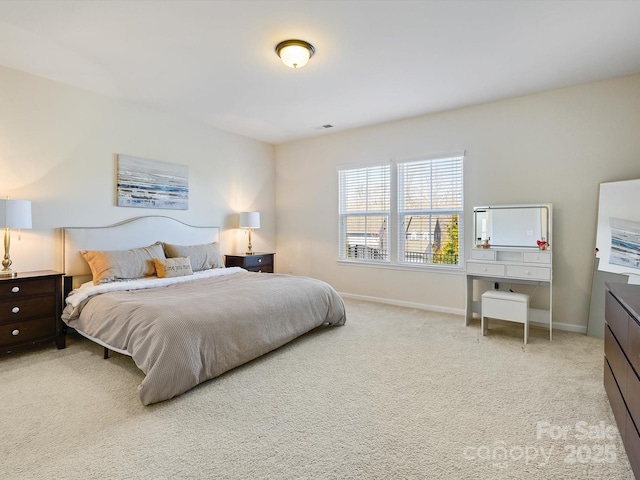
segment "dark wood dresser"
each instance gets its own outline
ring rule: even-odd
[[[604,385],[635,477],[640,479],[640,379],[639,375],[640,371],[640,285],[607,283],[605,303],[605,342]]]
[[[231,267],[236,266],[241,267],[247,270],[257,272],[270,273],[274,273],[274,253],[256,253],[252,254],[243,254],[225,255],[225,267]]]
[[[65,348],[64,324],[61,319],[62,301],[62,273],[48,270],[43,271],[23,272],[12,278],[0,278],[0,351],[5,352],[36,343],[51,341],[55,341],[58,348]]]

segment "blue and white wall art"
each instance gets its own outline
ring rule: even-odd
[[[188,166],[162,162],[135,157],[127,155],[119,154],[117,158],[117,206],[165,209],[187,210],[189,189],[188,184]]]

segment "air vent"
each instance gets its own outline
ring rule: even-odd
[[[333,128],[334,126],[330,124],[326,124],[324,125],[313,127],[314,130],[323,130]]]

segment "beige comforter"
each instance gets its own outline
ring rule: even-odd
[[[138,388],[142,403],[146,405],[168,399],[185,392],[196,385],[264,354],[323,324],[342,325],[346,320],[344,304],[333,288],[324,282],[309,278],[284,275],[251,273],[243,270],[236,273],[162,287],[104,293],[89,297],[76,307],[69,305],[64,310],[63,319],[69,326],[116,349],[128,352],[146,376]]]

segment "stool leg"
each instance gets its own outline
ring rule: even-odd
[[[529,330],[529,326],[528,317],[524,324],[524,343],[527,344],[528,342]]]
[[[481,317],[481,326],[482,336],[485,336],[487,332],[488,328],[488,320],[483,314]]]

